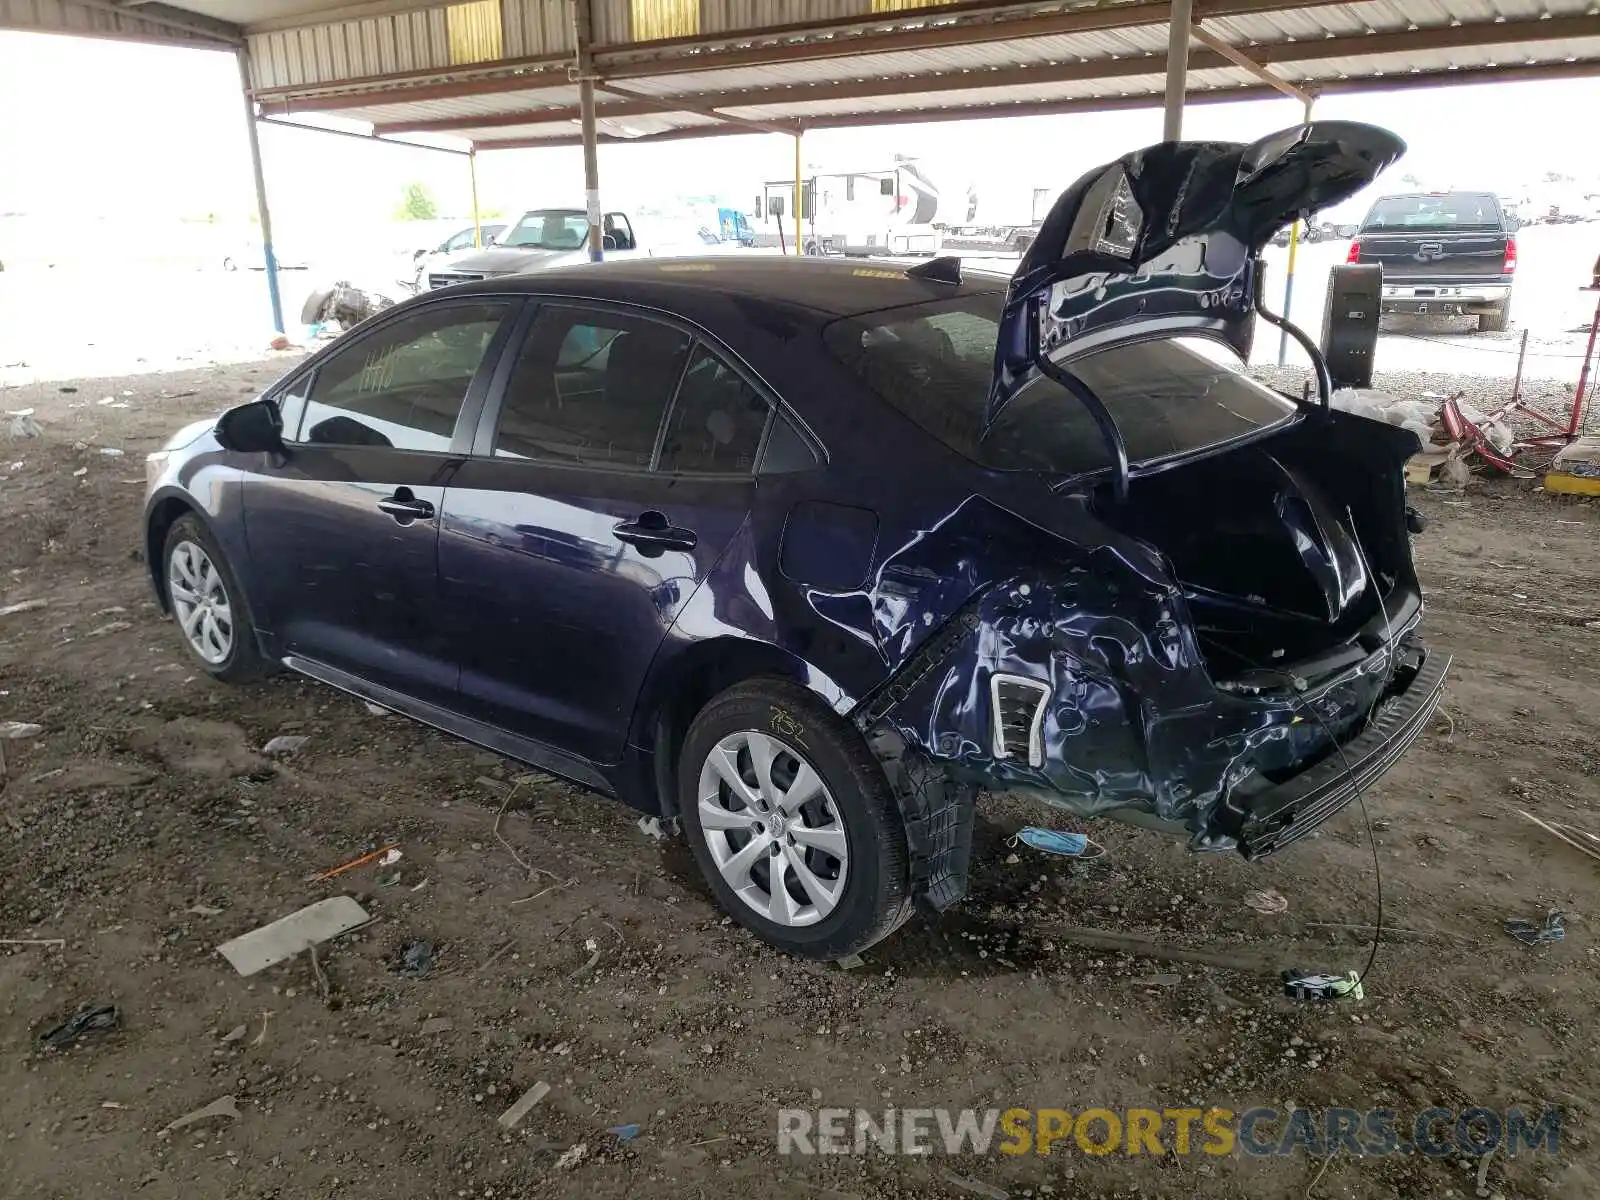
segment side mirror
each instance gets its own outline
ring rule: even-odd
[[[264,400],[259,400],[232,409],[223,414],[216,427],[216,439],[227,450],[242,453],[283,453],[285,448],[282,436],[280,415],[275,404]]]
[[[425,249],[418,249],[414,251],[413,258],[414,262],[423,258],[431,252]]]

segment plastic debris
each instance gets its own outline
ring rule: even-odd
[[[369,701],[365,701],[364,706],[369,714],[380,717],[389,715],[390,710]]]
[[[612,1134],[621,1142],[629,1142],[638,1137],[641,1127],[636,1123],[630,1123],[609,1127],[607,1131]]]
[[[1288,907],[1288,900],[1275,890],[1267,889],[1247,892],[1242,901],[1246,907],[1263,914],[1273,914],[1285,912]]]
[[[837,964],[841,969],[850,970],[857,968],[863,965],[865,960],[858,954],[852,954],[837,960]]]
[[[37,420],[29,413],[13,417],[8,428],[9,436],[14,439],[30,439],[42,436],[42,428]]]
[[[295,957],[312,946],[329,940],[367,923],[370,917],[355,900],[347,896],[338,896],[323,900],[223,944],[217,948],[242,976],[250,976],[268,967]]]
[[[1057,831],[1031,826],[1020,829],[1007,844],[1014,844],[1019,840],[1030,847],[1049,854],[1068,857],[1089,858],[1101,857],[1105,849],[1082,833]]]
[[[505,1129],[514,1129],[525,1117],[551,1090],[548,1084],[541,1080],[528,1089],[517,1101],[498,1118],[498,1124]]]
[[[226,1095],[203,1107],[176,1119],[158,1132],[157,1137],[164,1137],[178,1130],[186,1128],[203,1121],[218,1118],[239,1119],[240,1115],[234,1096]]]
[[[115,458],[123,457],[125,452],[119,448],[111,447],[101,447],[99,453],[103,456]]]
[[[13,721],[0,722],[0,740],[18,740],[37,736],[43,732],[43,726],[38,724]]]
[[[559,1157],[555,1165],[558,1170],[570,1169],[576,1166],[586,1157],[588,1150],[587,1143],[578,1143],[572,1146]]]
[[[434,963],[435,947],[430,941],[418,939],[409,943],[402,950],[400,974],[408,978],[423,978]]]
[[[72,472],[73,477],[78,478],[86,477],[88,471],[87,467],[81,467]]]
[[[309,740],[309,735],[281,735],[273,738],[264,745],[262,753],[271,756],[290,755],[299,751]]]
[[[641,832],[652,839],[658,841],[665,839],[667,832],[663,825],[661,818],[656,816],[649,816],[639,818],[637,825]]]
[[[53,1048],[60,1048],[71,1044],[87,1034],[116,1029],[120,1023],[120,1011],[114,1004],[95,1007],[84,1008],[60,1025],[42,1034],[39,1039],[42,1045]]]
[[[1524,945],[1539,946],[1564,941],[1565,933],[1564,920],[1566,915],[1558,910],[1551,910],[1540,924],[1526,918],[1512,918],[1505,921],[1503,927],[1505,932]]]
[[[401,855],[397,844],[389,844],[311,877],[311,881],[318,882],[327,880],[377,860],[380,865],[390,865],[400,859]]]
[[[231,1044],[235,1042],[242,1041],[247,1034],[249,1027],[245,1024],[239,1024],[223,1036],[221,1040],[223,1044]]]

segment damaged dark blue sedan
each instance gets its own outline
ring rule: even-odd
[[[1252,381],[1239,366],[1260,316],[1260,248],[1291,219],[1353,195],[1404,149],[1391,134],[1366,126],[1318,122],[1252,144],[1165,143],[1093,171],[1062,196],[1013,280],[964,274],[954,259],[902,267],[774,258],[630,261],[464,284],[385,310],[309,358],[258,400],[183,432],[151,458],[146,547],[156,592],[203,668],[228,681],[287,667],[682,824],[710,887],[733,916],[775,947],[834,959],[880,940],[917,907],[937,912],[962,897],[978,789],[1018,791],[1076,815],[1114,817],[1257,858],[1290,843],[1345,806],[1413,742],[1437,702],[1447,662],[1422,644],[1401,472],[1418,443],[1410,432],[1330,409],[1325,369],[1318,398],[1282,396]]]

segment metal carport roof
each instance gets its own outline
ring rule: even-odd
[[[946,3],[898,0],[583,0],[594,32],[587,77],[596,85],[599,140],[636,141],[769,127],[782,130],[1154,105],[1164,94],[1172,5],[1141,0]],[[449,133],[485,149],[579,143],[579,86],[573,0],[468,0],[464,3],[387,0],[331,8],[311,0],[0,0],[0,27],[246,50],[251,91],[263,116],[329,114],[370,124],[377,134]],[[1591,0],[1193,0],[1188,102],[1258,97],[1275,87],[1254,64],[1310,94],[1600,74],[1600,8]]]

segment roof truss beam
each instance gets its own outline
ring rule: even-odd
[[[858,80],[852,82],[646,98],[633,91],[631,103],[600,106],[598,116],[620,118],[672,111],[692,112],[725,120],[777,122],[778,118],[742,117],[738,111],[789,104],[827,102],[1116,79],[1159,73],[1164,67],[1164,54],[1153,54],[1130,58],[1094,59],[1086,62]],[[1198,39],[1209,48],[1191,53],[1190,72],[1236,67],[1250,71],[1276,91],[1306,100],[1312,88],[1292,84],[1268,69],[1271,64],[1306,63],[1443,46],[1461,48],[1600,37],[1600,15],[1387,33],[1257,45],[1245,52],[1208,32]],[[375,133],[446,133],[471,129],[506,128],[576,120],[577,107],[556,106],[498,114],[377,123]],[[396,102],[409,94],[380,100],[364,97],[362,103]],[[820,128],[822,121],[807,117],[804,124]],[[1331,90],[1328,83],[1317,83],[1315,91]],[[534,86],[524,79],[519,87]]]

